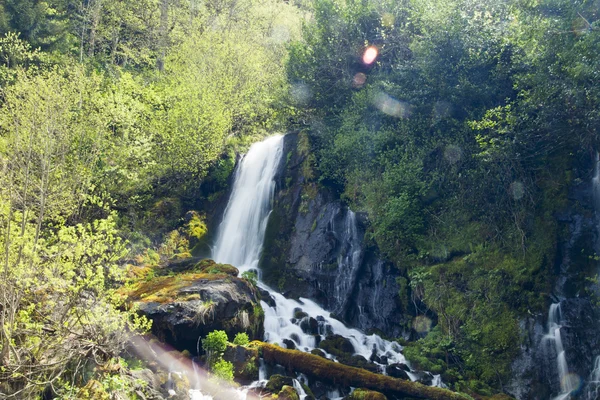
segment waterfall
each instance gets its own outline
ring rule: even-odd
[[[283,136],[277,135],[253,145],[243,158],[236,172],[232,193],[221,223],[212,256],[216,262],[232,264],[242,271],[257,268],[268,220],[270,214],[275,187],[274,177],[282,154]],[[407,363],[401,352],[402,347],[395,342],[387,341],[376,335],[366,335],[356,329],[349,328],[337,319],[330,317],[330,313],[309,299],[301,298],[297,301],[289,299],[266,286],[259,278],[259,286],[268,291],[275,301],[275,307],[271,307],[266,302],[261,301],[265,316],[265,341],[278,344],[284,347],[294,347],[300,350],[309,351],[316,348],[319,342],[331,334],[338,334],[345,337],[352,343],[355,353],[369,359],[374,352],[387,358],[389,363]],[[336,280],[335,295],[341,298],[350,288],[362,261],[361,238],[358,233],[355,214],[349,209],[345,221],[345,233],[341,243],[345,248],[338,262],[339,276]],[[260,380],[267,379],[264,368],[261,363]],[[336,359],[332,355],[326,354],[329,359]],[[305,395],[299,391],[300,396]]]
[[[562,341],[561,332],[562,325],[561,324],[561,307],[560,302],[551,304],[548,314],[547,331],[546,335],[543,338],[543,343],[546,342],[553,346],[554,354],[556,354],[556,363],[561,393],[554,399],[565,399],[569,397],[571,393],[576,387],[570,374]]]
[[[216,262],[231,264],[237,267],[241,272],[257,267],[258,262],[262,248],[267,223],[275,188],[274,176],[278,167],[282,152],[283,135],[276,135],[258,143],[253,144],[242,160],[236,172],[232,193],[221,223],[212,256]]]
[[[359,234],[355,213],[348,209],[345,220],[345,229],[341,239],[343,248],[338,257],[338,273],[336,277],[333,296],[336,300],[336,306],[333,311],[339,315],[343,313],[346,307],[350,292],[356,279],[363,257],[362,242],[362,238]],[[332,217],[331,223],[333,227],[334,222]],[[331,230],[335,231],[335,227]]]

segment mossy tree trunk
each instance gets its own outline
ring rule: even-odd
[[[359,387],[374,390],[389,395],[396,395],[435,400],[464,400],[470,397],[445,389],[426,386],[422,384],[393,378],[388,376],[377,374],[358,368],[348,366],[325,359],[321,357],[295,350],[284,349],[276,345],[255,342],[261,347],[264,360],[268,363],[281,365],[296,372],[300,372],[324,382],[348,386]]]

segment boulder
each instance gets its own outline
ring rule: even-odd
[[[229,344],[223,355],[223,359],[232,363],[234,367],[234,377],[236,381],[242,384],[248,384],[259,379],[259,358],[258,350],[255,348],[240,346]]]
[[[149,280],[136,283],[132,288],[123,289],[119,292],[127,297],[129,302],[137,306],[139,313],[153,320],[152,331],[160,340],[180,350],[188,350],[193,353],[197,353],[199,340],[214,330],[224,330],[231,340],[239,332],[246,332],[251,339],[262,339],[263,335],[264,314],[261,309],[257,289],[247,281],[234,276],[233,267],[212,262],[201,262],[197,269],[203,272],[185,272],[172,276],[159,276]]]

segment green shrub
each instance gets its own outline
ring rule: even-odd
[[[244,271],[241,275],[242,278],[247,280],[249,282],[254,286],[256,287],[258,282],[258,278],[257,274],[253,271]]]
[[[209,333],[206,338],[202,339],[202,347],[205,352],[206,350],[208,364],[211,365],[216,364],[215,360],[219,359],[227,347],[228,339],[226,332],[221,330],[216,330]]]
[[[211,369],[215,377],[228,382],[233,382],[233,363],[220,359],[212,365]]]
[[[233,341],[233,343],[236,345],[245,346],[249,344],[249,339],[248,335],[244,332],[243,332],[236,334],[236,335]]]

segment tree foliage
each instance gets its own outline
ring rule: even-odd
[[[366,2],[347,0],[316,0],[314,18],[303,27],[303,40],[291,44],[288,77],[293,84],[303,85],[301,124],[310,122],[321,183],[333,184],[353,209],[368,212],[370,226],[367,232],[382,252],[410,277],[415,313],[435,312],[442,331],[454,344],[443,365],[448,362],[498,388],[508,376],[518,334],[517,318],[534,309],[541,313],[545,306],[543,297],[554,271],[546,257],[556,251],[557,222],[550,215],[565,206],[566,190],[573,176],[564,170],[577,170],[598,147],[598,85],[593,83],[600,70],[597,2],[560,0],[491,2],[475,0],[443,0],[395,2]],[[366,64],[361,56],[373,45],[378,51],[376,61]],[[452,378],[458,386],[479,390],[477,384],[456,382],[458,375]]]

